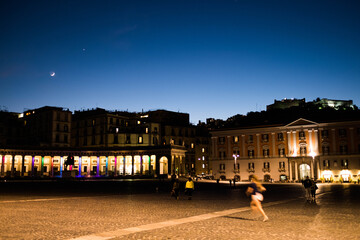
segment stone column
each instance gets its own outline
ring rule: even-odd
[[[79,156],[78,165],[78,177],[81,177],[82,175],[82,156]]]
[[[101,175],[99,174],[100,168],[99,170],[100,166],[100,156],[97,156],[97,167],[96,176],[98,177]]]
[[[23,177],[24,176],[25,168],[25,155],[22,155],[21,171],[21,176]]]
[[[123,175],[127,174],[126,173],[126,155],[124,155],[123,158]]]
[[[32,156],[32,162],[31,173],[32,171],[31,175],[34,176],[34,166],[35,160],[35,156]],[[61,173],[62,175],[62,170]]]
[[[315,129],[314,132],[315,139],[314,146],[314,151],[317,157],[319,154],[319,143],[318,138],[319,140],[318,135],[319,133],[317,129]]]
[[[54,163],[54,156],[51,156],[51,177],[54,177],[54,165],[53,167]]]
[[[105,168],[106,166],[105,176],[108,176],[108,165],[109,167],[108,160],[108,156],[106,156],[106,164]]]
[[[314,178],[314,159],[311,159],[310,165],[311,171],[310,172],[311,176],[309,177]]]
[[[313,147],[314,145],[312,139],[312,132],[313,132],[312,130],[308,130],[309,140],[310,149],[307,149],[307,153],[309,150],[309,153],[315,153],[314,151],[314,147]]]
[[[295,181],[298,181],[298,165],[296,161],[295,164]]]
[[[11,164],[11,177],[14,177],[14,169],[15,159],[15,155],[11,155],[12,159]]]
[[[6,154],[2,155],[1,162],[2,160],[1,171],[1,175],[3,178],[4,174],[5,160],[5,155]]]
[[[140,155],[140,175],[143,175],[143,157],[144,156]]]
[[[131,175],[134,175],[134,155],[133,154],[131,155],[132,159],[132,166]]]
[[[297,145],[296,142],[297,144],[296,139],[296,131],[291,132],[293,133],[293,156],[297,156]]]
[[[117,156],[115,153],[114,165],[115,173],[114,171],[114,176],[117,176],[118,175],[117,164]]]
[[[289,180],[292,181],[293,179],[292,164],[292,163],[289,159]]]
[[[289,132],[291,131],[287,132],[287,137],[288,147],[288,151],[287,156],[291,155],[292,149],[291,141],[292,143],[291,138],[291,132]]]

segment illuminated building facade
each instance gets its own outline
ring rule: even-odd
[[[301,118],[286,125],[280,124],[268,126],[256,126],[231,129],[221,129],[211,131],[212,137],[212,149],[211,160],[213,173],[216,178],[245,180],[249,180],[249,176],[254,174],[264,181],[300,181],[307,176],[318,180],[343,182],[358,181],[360,176],[360,121],[348,121],[326,122],[318,123]]]
[[[66,174],[71,174],[76,177],[127,176],[154,176],[176,174],[180,176],[194,175],[198,173],[208,173],[209,166],[208,147],[208,133],[204,127],[189,124],[189,114],[161,110],[151,111],[144,113],[135,113],[103,110],[98,108],[84,111],[77,111],[73,114],[61,108],[47,107],[38,109],[30,110],[20,115],[18,121],[21,127],[22,139],[18,145],[3,144],[0,150],[0,156],[1,176],[13,177],[30,176],[62,177]],[[69,155],[74,158],[74,166],[64,166]],[[7,129],[10,124],[2,124],[3,128]]]

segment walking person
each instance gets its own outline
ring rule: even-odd
[[[251,200],[250,207],[252,208],[253,212],[255,212],[259,211],[262,215],[264,217],[263,220],[264,222],[269,220],[262,207],[261,202],[262,200],[263,202],[263,196],[261,192],[262,192],[266,191],[265,187],[262,186],[258,179],[255,175],[252,175],[251,178],[251,183],[246,192],[246,194],[251,196]]]
[[[174,181],[171,195],[174,197],[175,197],[176,200],[179,200],[179,190],[180,188],[179,179],[175,179],[175,181]]]
[[[191,200],[192,198],[192,194],[194,190],[194,182],[193,182],[191,177],[189,177],[187,183],[186,181],[185,189],[185,193],[188,197],[188,200]]]
[[[308,176],[307,176],[305,180],[303,181],[303,185],[305,189],[305,197],[308,202],[312,201],[311,200],[311,190],[312,182]]]
[[[310,188],[311,192],[311,194],[312,202],[316,202],[316,191],[318,188],[315,180],[312,180],[312,184]]]

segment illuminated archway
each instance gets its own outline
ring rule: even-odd
[[[301,181],[302,180],[306,179],[306,177],[310,177],[311,176],[310,173],[310,167],[309,165],[304,163],[305,164],[301,164],[299,167],[299,172]]]
[[[161,157],[159,163],[160,163],[159,166],[159,174],[168,174],[168,159],[165,157]]]

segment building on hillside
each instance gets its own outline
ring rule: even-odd
[[[284,181],[297,182],[308,176],[317,180],[330,181],[359,181],[360,173],[360,121],[315,122],[301,118],[288,124],[282,124],[231,129],[221,129],[211,131],[212,138],[211,165],[215,178],[222,179],[235,179],[248,181],[250,176],[254,174],[264,181]]]
[[[279,109],[286,109],[291,107],[295,107],[304,106],[305,104],[305,98],[301,99],[289,99],[285,98],[281,100],[274,100],[274,102],[273,104],[267,105],[267,112],[268,110]]]

